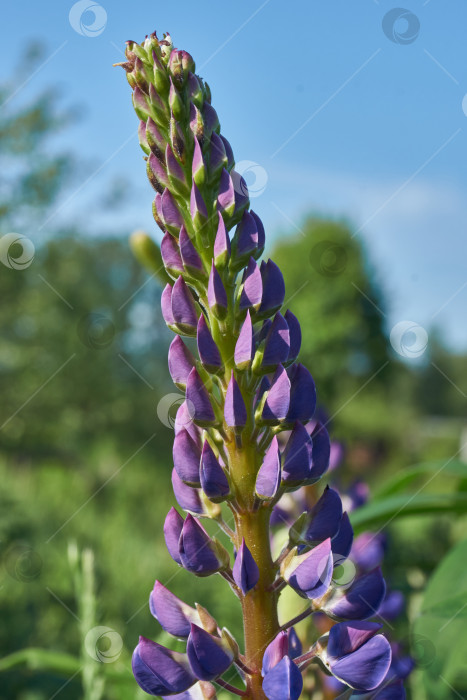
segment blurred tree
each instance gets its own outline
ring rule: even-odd
[[[0,166],[2,173],[0,188],[0,224],[3,232],[14,229],[31,222],[42,211],[53,203],[61,191],[69,182],[75,168],[75,160],[69,152],[55,153],[51,142],[76,116],[59,108],[57,93],[51,90],[44,91],[26,104],[17,105],[22,86],[27,84],[29,77],[43,57],[43,49],[38,43],[30,47],[25,58],[11,79],[0,86],[0,102],[2,109],[0,120]]]
[[[27,456],[58,452],[71,455],[94,442],[107,439],[120,444],[140,444],[155,431],[157,398],[171,390],[164,357],[169,335],[160,317],[159,300],[160,289],[154,281],[144,286],[148,276],[132,257],[125,239],[90,240],[65,235],[39,247],[31,265],[26,270],[4,269],[0,277],[0,294],[3,301],[0,313],[4,334],[0,349],[0,383],[2,387],[2,405],[0,409],[0,446]]]
[[[362,385],[366,379],[381,370],[374,380],[378,383],[388,382],[389,372],[381,371],[388,359],[388,342],[383,329],[385,306],[382,292],[371,269],[362,243],[352,236],[351,229],[344,223],[309,217],[303,227],[303,235],[285,237],[273,248],[272,257],[283,269],[290,309],[300,318],[303,334],[301,360],[311,368],[319,390],[319,400],[331,409],[337,409],[349,391]]]
[[[465,419],[465,410],[467,394],[467,355],[460,353],[453,353],[444,346],[441,334],[434,328],[429,334],[429,360],[419,371],[414,374],[414,398],[419,405],[424,407],[426,413],[435,416],[456,417]]]

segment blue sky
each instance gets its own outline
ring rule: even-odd
[[[50,221],[36,221],[27,235],[37,241],[60,222],[85,221],[95,230],[130,230],[143,227],[159,236],[151,215],[151,190],[146,183],[128,87],[123,72],[111,66],[121,59],[125,39],[142,40],[151,30],[170,31],[177,47],[189,50],[196,59],[198,72],[209,82],[224,133],[233,145],[237,162],[257,164],[248,173],[249,184],[258,189],[252,205],[265,222],[271,240],[287,232],[298,231],[307,212],[347,218],[366,243],[390,302],[386,328],[407,319],[428,329],[435,322],[452,348],[467,351],[467,170],[465,166],[467,139],[467,6],[464,0],[405,2],[399,13],[388,14],[396,5],[388,0],[269,0],[229,3],[140,0],[136,3],[104,0],[97,6],[69,19],[72,0],[50,0],[46,3],[9,3],[3,14],[3,72],[13,68],[21,48],[34,38],[46,42],[47,58],[11,97],[6,108],[21,104],[45,86],[59,85],[65,104],[78,106],[84,117],[66,133],[66,141],[90,164],[87,172],[66,195]],[[131,199],[123,209],[99,212],[95,205],[96,195],[117,176],[131,181]]]

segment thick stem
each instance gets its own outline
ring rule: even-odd
[[[255,493],[256,476],[260,465],[261,453],[257,443],[253,407],[254,385],[249,387],[248,382],[240,381],[240,386],[248,413],[248,420],[241,436],[241,441],[237,440],[233,430],[223,425],[228,435],[225,446],[229,454],[230,475],[235,499],[234,517],[236,526],[233,540],[238,551],[243,538],[259,569],[259,581],[253,590],[244,595],[239,595],[242,607],[245,646],[243,658],[245,664],[252,673],[246,674],[247,684],[245,696],[251,700],[267,700],[262,690],[261,664],[265,648],[280,631],[277,610],[278,594],[270,590],[278,571],[271,556],[269,524],[271,513],[271,506],[258,508]],[[235,283],[232,279],[226,286],[229,302],[228,316],[223,323],[219,323],[211,316],[211,333],[220,350],[225,370],[224,380],[226,384],[230,381],[231,370],[235,367],[233,359],[236,341],[238,336],[235,325]]]
[[[247,666],[253,670],[248,690],[252,699],[265,698],[262,688],[261,665],[263,654],[266,647],[280,631],[277,612],[277,595],[269,590],[275,576],[275,572],[270,551],[269,536],[269,521],[270,513],[266,510],[261,510],[254,513],[247,513],[240,516],[238,526],[239,536],[244,537],[246,543],[253,555],[258,566],[260,574],[259,581],[256,588],[241,598],[244,628],[245,646],[245,657]]]
[[[238,449],[231,443],[231,459],[235,466],[234,471],[240,509],[236,514],[236,522],[237,548],[241,543],[243,537],[259,568],[259,580],[255,588],[244,596],[240,596],[243,616],[245,651],[244,656],[246,665],[252,670],[247,687],[247,697],[253,700],[266,700],[262,688],[261,663],[265,648],[280,631],[277,612],[277,594],[270,591],[276,575],[276,571],[271,554],[269,532],[270,509],[264,507],[254,511],[254,487],[256,475],[255,462],[256,444],[244,444],[242,449]]]

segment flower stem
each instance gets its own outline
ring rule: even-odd
[[[286,630],[305,619],[313,613],[311,606],[308,607],[308,608],[298,615],[283,625],[281,626],[281,630]]]
[[[255,588],[245,595],[240,595],[243,618],[245,649],[245,663],[252,672],[247,682],[247,697],[253,700],[264,700],[265,696],[262,690],[261,664],[264,651],[266,647],[280,631],[277,612],[277,595],[270,590],[276,576],[276,569],[272,559],[269,536],[269,523],[271,512],[270,507],[264,507],[254,510],[255,499],[256,459],[257,446],[250,440],[245,440],[241,449],[237,448],[234,443],[230,443],[229,450],[236,484],[239,509],[235,516],[236,522],[236,543],[237,549],[243,539],[252,554],[259,569],[259,580]]]
[[[246,697],[247,693],[246,692],[239,689],[220,678],[219,678],[215,680],[217,684],[230,692],[235,694],[239,696]]]

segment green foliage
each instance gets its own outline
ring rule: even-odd
[[[361,385],[361,378],[369,376],[381,369],[388,358],[387,343],[383,331],[384,304],[381,291],[374,279],[360,241],[352,236],[351,229],[344,223],[310,218],[305,221],[302,234],[284,237],[273,249],[272,257],[282,269],[286,284],[288,304],[300,320],[303,336],[302,361],[310,367],[320,392],[320,400],[331,409],[346,395],[348,389]]]
[[[352,514],[351,521],[354,528],[358,533],[370,528],[380,527],[385,528],[396,518],[406,517],[412,515],[430,515],[442,513],[454,514],[459,513],[465,513],[467,509],[467,493],[454,493],[450,494],[402,494],[379,500],[373,500],[368,504],[359,509]]]
[[[2,326],[5,330],[0,348],[0,381],[4,387],[0,412],[0,445],[6,450],[13,450],[27,459],[33,454],[60,454],[65,461],[71,461],[82,445],[117,437],[120,444],[138,445],[154,433],[156,399],[171,389],[164,364],[169,335],[160,319],[158,286],[153,283],[143,286],[148,277],[132,258],[124,241],[103,239],[90,243],[77,238],[61,237],[38,249],[32,266],[24,271],[4,269],[0,278],[0,292],[3,302],[0,312]]]
[[[467,689],[467,668],[465,662],[465,650],[467,646],[466,604],[467,600],[467,569],[465,565],[467,554],[467,539],[458,543],[441,562],[429,582],[424,595],[419,616],[415,621],[413,640],[413,652],[419,663],[419,671],[416,678],[418,683],[422,683],[428,700],[443,700],[456,696],[461,697]]]
[[[373,499],[380,500],[385,497],[405,491],[410,486],[417,482],[425,475],[429,475],[428,483],[440,475],[443,479],[447,476],[462,479],[467,479],[467,463],[451,458],[450,459],[424,463],[400,470],[391,478],[379,486],[377,490],[373,495]]]

